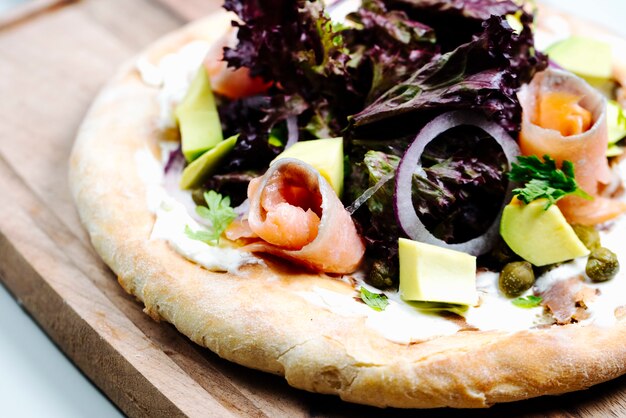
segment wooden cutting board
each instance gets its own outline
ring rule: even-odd
[[[120,288],[111,272],[95,254],[79,221],[67,186],[67,159],[78,127],[90,103],[99,89],[123,61],[159,37],[187,21],[216,9],[221,2],[206,0],[119,0],[97,1],[34,0],[28,5],[0,18],[0,244],[0,279],[57,344],[108,397],[130,416],[177,416],[306,417],[415,416],[416,411],[384,410],[344,403],[335,397],[307,393],[289,387],[282,378],[244,368],[221,359],[209,351],[194,345],[168,324],[157,323],[141,312],[141,306]],[[433,417],[461,416],[493,416],[556,417],[626,415],[626,377],[577,393],[496,406],[486,411],[429,411],[423,414]]]

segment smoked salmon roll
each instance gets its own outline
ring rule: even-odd
[[[568,196],[558,201],[559,208],[570,223],[593,225],[608,221],[618,216],[626,210],[626,203],[600,196],[601,189],[611,181],[611,173],[606,156],[608,141],[608,130],[606,116],[606,102],[603,96],[583,80],[568,72],[555,69],[549,69],[536,75],[530,84],[523,87],[519,93],[519,97],[523,112],[519,144],[523,155],[551,156],[560,166],[564,160],[571,161],[574,166],[575,178],[580,187],[595,199],[589,200],[575,196]]]
[[[357,269],[363,259],[365,248],[352,219],[330,184],[315,168],[297,159],[285,158],[275,162],[262,177],[257,178],[250,183],[248,190],[250,205],[248,220],[249,229],[262,240],[243,247],[249,251],[270,253],[306,266],[316,271],[331,273],[352,273]]]

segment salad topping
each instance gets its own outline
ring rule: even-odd
[[[609,183],[612,177],[606,156],[608,144],[606,101],[602,95],[583,80],[563,70],[549,69],[537,75],[530,84],[520,90],[520,100],[526,110],[519,138],[520,147],[524,155],[549,156],[560,166],[566,160],[572,163],[576,180],[581,189],[595,198],[590,200],[585,196],[566,196],[558,202],[559,207],[569,222],[588,225],[594,225],[614,219],[626,210],[626,206],[623,202],[600,195],[604,186]],[[581,97],[580,106],[592,115],[592,124],[589,129],[578,134],[565,136],[559,131],[535,124],[532,119],[536,117],[537,108],[546,94],[554,94],[554,92],[575,95]]]
[[[262,241],[250,243],[244,249],[269,253],[281,256],[318,271],[334,273],[353,273],[359,266],[364,254],[364,246],[351,218],[332,187],[316,169],[300,160],[289,158],[276,160],[263,177],[253,180],[249,187],[250,210],[248,216],[249,227]]]
[[[503,128],[471,113],[457,111],[445,114],[436,118],[422,129],[415,140],[408,148],[397,169],[395,193],[395,211],[400,226],[405,234],[413,240],[437,245],[441,247],[453,249],[475,255],[485,254],[494,244],[498,234],[500,213],[504,203],[509,201],[511,188],[497,171],[492,180],[488,176],[492,174],[488,167],[482,174],[478,165],[473,173],[459,176],[450,160],[454,157],[430,167],[434,175],[430,179],[422,169],[422,156],[427,146],[442,134],[456,128],[467,130],[475,126],[481,136],[487,135],[498,143],[507,160],[501,171],[507,170],[510,163],[519,153],[519,148]],[[454,207],[454,212],[448,211],[448,216],[437,219],[438,227],[434,230],[450,229],[450,225],[440,225],[446,223],[476,223],[476,218],[480,218],[480,211],[490,208],[476,206],[474,201],[467,198],[463,200],[463,193],[476,196],[485,188],[486,179],[499,184],[494,188],[501,193],[493,195],[483,195],[478,199],[484,199],[495,205],[493,218],[486,221],[487,227],[483,233],[464,242],[458,242],[458,233],[455,228],[450,231],[450,235],[457,235],[457,242],[449,242],[431,233],[422,222],[415,210],[411,192],[414,181],[421,182],[433,181],[448,186],[451,197],[450,206]],[[449,186],[454,183],[446,180],[446,175],[457,176],[457,185],[462,186],[455,189]],[[463,138],[475,146],[488,148],[484,144],[471,138]],[[420,202],[416,205],[423,213],[428,211],[428,205]],[[428,202],[428,197],[421,194],[417,198]],[[458,198],[460,204],[453,202]]]
[[[181,208],[165,197],[157,210],[159,217],[153,233],[209,269],[225,269],[181,248],[181,235],[198,245],[247,254],[228,272],[261,260],[250,253],[270,253],[317,272],[352,273],[361,293],[353,295],[381,314],[411,300],[410,309],[464,316],[468,329],[512,329],[489,324],[488,312],[509,312],[519,330],[551,322],[562,324],[592,319],[589,309],[603,301],[603,315],[613,317],[618,301],[606,298],[592,282],[611,281],[620,269],[617,256],[599,243],[587,244],[599,223],[614,219],[626,210],[626,203],[615,198],[621,187],[604,188],[613,178],[606,158],[608,143],[605,101],[599,93],[569,72],[547,68],[547,58],[533,48],[532,15],[514,1],[505,0],[366,0],[341,23],[330,19],[319,0],[227,0],[224,7],[240,17],[223,39],[225,68],[214,48],[210,49],[196,79],[204,80],[192,103],[181,94],[174,100],[185,153],[189,192],[174,191],[187,207],[192,197],[199,206],[174,240],[164,231],[163,222]],[[196,116],[209,110],[214,128],[217,110],[222,131],[208,136],[230,139],[211,144],[200,141],[190,145],[184,137],[204,137]],[[462,273],[427,264],[474,255]],[[176,177],[185,165],[180,149],[172,153],[165,178]],[[459,281],[465,290],[452,298],[443,283]],[[559,262],[579,258],[571,266],[546,273]],[[528,251],[528,247],[541,240],[546,251]],[[404,260],[398,258],[398,239],[403,240],[405,249]],[[438,282],[437,275],[424,272],[445,271],[448,279]],[[405,294],[393,291],[404,283]],[[500,222],[504,208],[509,220]],[[475,261],[481,272],[474,277]]]

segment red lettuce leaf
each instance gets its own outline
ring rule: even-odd
[[[300,115],[308,106],[300,96],[289,96],[282,94],[275,94],[264,96],[254,96],[231,101],[223,99],[218,108],[224,134],[228,136],[239,134],[239,137],[232,152],[228,155],[218,173],[227,173],[232,171],[251,170],[265,170],[272,159],[282,151],[282,147],[272,143],[270,139],[270,132],[290,117]]]
[[[359,51],[362,55],[362,60],[368,61],[371,69],[371,85],[367,97],[367,103],[372,102],[382,93],[413,72],[431,60],[434,55],[440,51],[436,43],[434,30],[428,26],[409,18],[405,12],[398,10],[389,10],[383,0],[364,0],[362,5],[356,12],[349,15],[348,19],[358,24],[359,29],[351,29],[344,32],[351,50]]]
[[[266,80],[275,82],[282,93],[291,96],[299,96],[312,106],[332,104],[333,116],[341,121],[352,112],[360,110],[363,93],[357,77],[351,64],[351,59],[340,32],[334,28],[330,19],[324,12],[322,3],[318,1],[295,0],[227,0],[224,8],[236,12],[245,23],[232,22],[238,29],[238,44],[236,48],[225,48],[224,56],[230,67],[248,67],[252,76],[259,76]]]
[[[357,127],[399,116],[407,113],[436,110],[441,112],[459,108],[479,110],[489,118],[497,122],[510,132],[518,131],[521,120],[521,107],[515,93],[521,84],[529,81],[536,72],[545,68],[547,64],[545,56],[534,52],[532,34],[529,26],[532,19],[525,21],[526,27],[519,35],[514,32],[503,17],[493,16],[483,23],[483,31],[469,42],[459,46],[452,51],[438,56],[426,65],[387,91],[373,103],[359,113],[353,116],[353,125]]]
[[[520,6],[513,1],[509,0],[404,0],[387,0],[390,4],[397,7],[402,6],[423,15],[427,13],[432,16],[437,16],[448,19],[452,16],[461,16],[466,19],[480,21],[488,20],[492,15],[501,16],[509,14],[513,14],[520,10]],[[428,20],[434,20],[432,17]]]
[[[520,6],[511,0],[385,0],[391,8],[403,10],[408,14],[411,19],[417,20],[433,28],[437,35],[437,42],[445,53],[464,43],[469,42],[476,33],[480,32],[482,24],[492,16],[503,16],[515,14],[521,10]]]

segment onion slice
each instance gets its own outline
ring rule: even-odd
[[[441,134],[455,127],[465,125],[477,127],[491,136],[501,147],[506,157],[510,168],[511,162],[521,153],[517,144],[502,127],[495,123],[489,121],[482,116],[473,112],[463,111],[453,111],[441,115],[429,122],[419,133],[413,142],[406,151],[398,167],[396,174],[396,189],[394,199],[396,216],[400,226],[406,235],[413,240],[475,255],[480,255],[489,251],[493,245],[498,234],[502,209],[484,234],[463,243],[449,244],[431,234],[418,217],[412,201],[412,177],[414,173],[423,170],[421,163],[421,156],[426,146]],[[509,182],[502,208],[510,201],[512,195],[513,183]]]
[[[348,207],[345,209],[352,215],[383,186],[395,176],[395,172],[390,172],[382,177],[376,184],[370,187],[366,190]]]
[[[286,121],[287,126],[288,138],[287,142],[285,146],[285,150],[289,148],[296,143],[299,139],[299,129],[298,125],[297,116],[289,116]]]

